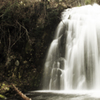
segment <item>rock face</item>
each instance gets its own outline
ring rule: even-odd
[[[32,4],[23,1],[23,3],[19,5],[19,2],[10,2],[5,2],[5,4],[1,7],[0,8],[0,33],[0,82],[7,81],[7,80],[16,84],[17,84],[17,87],[26,92],[26,90],[34,90],[39,89],[40,85],[42,87],[41,79],[43,72],[43,65],[45,58],[45,56],[51,41],[52,41],[54,35],[55,29],[60,20],[58,16],[60,16],[61,11],[65,8],[61,6],[57,8],[47,8],[47,6],[44,10],[44,3],[40,2],[30,3]],[[25,6],[23,5],[25,2]]]

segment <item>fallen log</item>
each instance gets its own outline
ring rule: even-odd
[[[23,100],[32,100],[32,99],[28,97],[19,90],[18,89],[13,83],[12,86],[17,93],[21,96]]]

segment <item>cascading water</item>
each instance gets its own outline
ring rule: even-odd
[[[43,89],[50,90],[85,90],[92,89],[97,90],[95,89],[100,89],[100,6],[96,4],[92,5],[88,5],[79,7],[75,7],[70,9],[66,9],[62,14],[62,19],[57,28],[55,37],[50,46],[47,56],[45,64],[44,75],[44,81],[43,85],[44,85]]]

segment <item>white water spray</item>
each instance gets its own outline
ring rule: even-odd
[[[44,75],[44,81],[43,85],[44,85],[43,89],[50,90],[89,90],[91,89],[96,90],[100,90],[100,6],[96,4],[92,5],[94,6],[89,5],[80,7],[76,7],[69,9],[65,10],[62,14],[62,20],[59,24],[57,28],[56,34],[54,39],[51,44],[48,52],[45,64]]]

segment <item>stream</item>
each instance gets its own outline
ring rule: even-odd
[[[26,95],[31,98],[33,99],[31,100],[100,100],[100,94],[99,96],[100,91],[69,91],[65,93],[66,92],[61,91],[57,92],[59,91],[31,91],[26,94]]]

